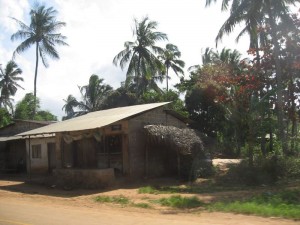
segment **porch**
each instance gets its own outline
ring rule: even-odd
[[[54,169],[53,171],[53,175],[56,181],[57,185],[65,187],[73,188],[74,187],[81,187],[90,189],[107,187],[108,186],[112,185],[115,181],[115,177],[114,170],[113,168],[109,168],[105,169]]]

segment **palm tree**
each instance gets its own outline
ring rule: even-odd
[[[128,65],[126,76],[126,88],[131,83],[136,83],[136,95],[140,96],[145,90],[149,80],[162,70],[163,66],[156,56],[155,54],[163,52],[162,48],[155,45],[157,41],[167,40],[167,35],[164,33],[156,31],[158,23],[150,20],[146,17],[139,21],[134,19],[135,27],[133,32],[135,39],[133,42],[129,41],[125,42],[124,45],[125,49],[120,52],[114,57],[113,62],[116,66],[119,65],[122,70]]]
[[[79,104],[77,100],[73,95],[69,95],[66,100],[64,99],[62,100],[66,103],[65,104],[62,108],[62,110],[64,110],[67,115],[62,118],[62,120],[64,120],[72,118],[76,116],[76,114],[74,110],[78,105]]]
[[[46,6],[37,4],[30,12],[30,17],[31,21],[29,26],[15,18],[12,18],[20,25],[20,29],[10,37],[12,41],[19,39],[24,40],[16,49],[14,52],[14,57],[17,53],[19,54],[25,51],[32,46],[35,45],[36,62],[35,65],[34,88],[34,96],[36,99],[36,92],[37,78],[39,62],[39,57],[40,57],[44,66],[48,68],[47,56],[53,59],[59,59],[59,55],[55,47],[57,45],[69,45],[64,41],[66,37],[57,32],[62,27],[66,25],[64,22],[56,21],[55,16],[57,12],[53,7],[46,8]],[[34,110],[35,115],[36,110]]]
[[[103,84],[104,79],[99,79],[98,75],[92,75],[89,80],[89,84],[81,87],[79,87],[80,93],[81,93],[82,101],[80,101],[78,107],[84,112],[90,112],[100,110],[105,99],[110,93],[113,89],[110,85]]]
[[[18,88],[24,88],[18,84],[19,81],[23,81],[23,78],[19,76],[22,72],[22,71],[15,62],[11,60],[7,64],[4,70],[0,67],[0,88],[1,92],[0,99],[0,108],[3,104],[5,108],[9,108],[12,110],[11,96],[14,96],[17,91]]]
[[[165,72],[167,89],[166,89],[168,92],[168,80],[170,79],[169,74],[169,69],[171,68],[175,73],[178,76],[179,73],[183,75],[184,73],[183,68],[185,65],[184,61],[183,61],[179,59],[181,56],[181,52],[179,51],[177,46],[169,43],[170,44],[167,44],[165,49],[163,50],[162,54],[157,57],[162,61],[162,62],[164,65],[166,70]]]
[[[89,84],[81,87],[78,87],[81,94],[81,101],[78,101],[74,96],[70,95],[68,97],[66,100],[64,100],[66,104],[64,105],[62,109],[66,111],[67,116],[63,118],[66,119],[86,114],[86,113],[95,111],[100,110],[104,108],[106,98],[107,98],[113,89],[110,85],[103,84],[104,79],[98,79],[100,78],[96,75],[91,75],[90,79],[89,80]],[[79,109],[77,111],[73,110],[75,109]]]
[[[294,4],[300,1],[296,0],[275,0],[277,1],[265,0],[258,1],[252,0],[233,0],[231,4],[230,15],[221,28],[217,37],[216,41],[222,39],[223,34],[227,33],[231,33],[236,25],[242,22],[246,22],[247,27],[248,26],[247,30],[253,32],[253,34],[250,39],[254,37],[258,37],[257,32],[258,31],[254,29],[263,22],[270,26],[270,34],[274,48],[273,52],[274,56],[276,76],[277,90],[277,105],[278,107],[277,114],[279,125],[279,133],[282,144],[283,151],[286,153],[288,149],[285,130],[283,104],[283,73],[280,60],[280,46],[278,42],[277,31],[277,22],[280,21],[290,26],[292,25],[291,20],[289,14],[289,5],[296,5]],[[231,0],[222,0],[222,10],[228,10],[228,7]],[[206,6],[209,6],[212,2],[216,2],[218,0],[206,0]],[[251,21],[252,25],[249,25]],[[257,42],[257,38],[255,41]]]
[[[203,66],[207,65],[211,65],[222,64],[230,66],[233,69],[238,70],[239,65],[241,60],[241,53],[236,50],[234,50],[228,49],[224,47],[221,52],[217,51],[215,51],[211,48],[207,47],[202,55],[202,64]],[[194,65],[194,66],[189,67],[188,71],[193,72],[200,71],[202,66],[198,65]]]

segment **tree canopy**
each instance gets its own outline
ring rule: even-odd
[[[14,55],[22,53],[32,46],[36,45],[35,46],[36,61],[35,65],[34,88],[34,96],[36,99],[37,85],[37,76],[38,72],[39,58],[41,58],[42,62],[45,67],[48,67],[48,63],[47,56],[53,59],[59,59],[59,55],[56,49],[56,45],[68,45],[65,41],[67,38],[60,33],[58,33],[59,29],[66,25],[66,23],[60,21],[56,21],[56,17],[57,11],[52,7],[47,8],[45,5],[36,4],[31,10],[29,14],[30,16],[30,24],[28,25],[19,20],[15,18],[11,18],[18,23],[20,29],[10,37],[12,41],[19,39],[23,40],[14,52]],[[34,110],[33,117],[35,114],[36,110]],[[33,105],[36,105],[35,101]]]

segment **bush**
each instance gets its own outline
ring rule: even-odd
[[[243,201],[223,202],[217,202],[212,204],[208,206],[209,209],[219,211],[232,212],[246,214],[253,214],[263,216],[273,216],[286,218],[293,219],[300,219],[300,204],[299,206],[300,198],[300,192],[299,188],[294,190],[285,190],[278,192],[266,192],[254,197],[242,200]]]
[[[126,197],[122,195],[118,195],[120,196],[97,196],[95,199],[96,202],[107,203],[116,203],[118,204],[125,205],[129,203],[129,199]]]
[[[166,198],[162,198],[158,200],[158,204],[159,203],[164,206],[167,206],[175,208],[182,208],[180,209],[187,208],[196,208],[204,205],[204,203],[200,201],[197,197],[183,197],[179,195],[173,195],[173,196]]]
[[[258,157],[254,159],[253,167],[250,167],[248,161],[244,160],[239,164],[230,168],[227,177],[231,177],[231,181],[248,185],[274,184],[279,180],[283,178],[300,178],[300,158],[289,158],[281,156],[274,155],[270,155],[265,158],[261,157]]]

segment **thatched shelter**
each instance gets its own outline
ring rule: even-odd
[[[151,125],[144,126],[147,139],[146,160],[147,164],[146,173],[150,175],[159,175],[156,173],[161,173],[167,175],[171,175],[175,173],[181,178],[190,179],[203,175],[204,170],[207,170],[211,164],[209,155],[207,151],[205,151],[200,135],[197,131],[188,128],[182,129],[173,126]],[[161,170],[163,171],[156,171]]]

